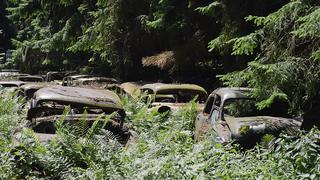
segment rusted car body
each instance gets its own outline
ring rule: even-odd
[[[20,81],[0,81],[0,87],[7,88],[17,88],[25,84],[26,84],[26,82]]]
[[[15,72],[0,72],[0,79],[3,80],[9,80],[7,81],[11,80],[15,80],[15,81],[19,80],[19,77],[28,76],[30,75],[28,74],[22,74]]]
[[[108,89],[114,91],[119,95],[123,96],[127,96],[131,97],[135,99],[139,97],[142,93],[141,92],[141,87],[146,84],[148,84],[151,82],[138,81],[136,82],[127,82],[120,84],[116,84],[112,86],[112,85],[108,87]]]
[[[1,79],[12,76],[16,76],[16,75],[20,74],[19,71],[20,70],[11,69],[7,69],[5,70],[1,70],[0,73],[0,77]]]
[[[47,72],[45,76],[45,81],[48,82],[57,82],[58,84],[62,84],[62,81],[64,77],[69,76],[76,73],[75,71],[59,71],[61,72],[55,71],[49,71],[51,72]]]
[[[116,134],[120,141],[124,143],[129,140],[130,134],[128,126],[124,123],[125,113],[123,109],[118,96],[113,92],[106,90],[100,90],[84,88],[74,87],[52,86],[54,87],[48,87],[42,88],[36,92],[30,102],[30,108],[28,111],[27,119],[31,122],[31,126],[41,140],[46,141],[55,135],[55,128],[54,123],[59,119],[63,117],[65,122],[72,124],[78,122],[82,117],[86,117],[86,120],[90,126],[98,117],[102,117],[102,122],[105,116],[115,112],[117,115],[107,122],[106,129]],[[62,115],[66,105],[69,106],[70,110],[69,114],[65,116]]]
[[[102,77],[88,77],[86,78],[79,78],[73,81],[72,85],[75,86],[83,87],[98,88],[107,89],[109,85],[110,86],[111,86],[115,84],[119,84],[119,83],[116,79],[112,78]]]
[[[148,98],[152,98],[151,109],[157,109],[160,113],[172,110],[176,111],[177,110],[184,106],[191,101],[195,99],[198,104],[197,109],[199,112],[203,109],[205,101],[207,97],[207,93],[205,89],[197,85],[193,84],[174,84],[156,83],[151,84],[147,84],[141,87],[141,92],[145,93]]]
[[[26,98],[28,100],[30,100],[33,96],[35,92],[42,88],[47,87],[54,86],[56,85],[52,83],[42,82],[37,82],[39,83],[33,82],[35,83],[28,83],[23,85],[18,88],[18,96]]]
[[[0,72],[0,79],[10,81],[15,81],[32,82],[43,82],[43,78],[40,76],[33,75],[27,74],[22,74],[16,71],[6,71],[4,72]]]
[[[30,75],[26,75],[24,76],[20,76],[19,75],[18,80],[26,82],[43,82],[43,78],[40,76]]]
[[[262,110],[258,110],[256,106],[256,100],[248,96],[248,93],[253,89],[241,88],[219,88],[211,93],[207,101],[204,109],[197,117],[195,124],[195,132],[194,136],[196,140],[200,140],[202,136],[210,130],[213,130],[218,136],[218,141],[222,143],[227,143],[232,141],[236,141],[246,147],[254,146],[259,141],[263,135],[268,134],[277,135],[284,130],[294,132],[300,129],[301,122],[297,120],[288,117],[286,103],[280,102]]]
[[[110,87],[119,83],[116,79],[112,78],[102,77],[90,75],[75,75],[71,76],[68,76],[63,79],[63,81],[62,85],[65,86],[69,86],[86,87],[90,88],[107,89]]]
[[[92,75],[85,74],[82,74],[78,75],[73,75],[64,77],[62,81],[62,85],[65,86],[72,86],[74,85],[74,81],[81,78],[90,78],[94,76]]]

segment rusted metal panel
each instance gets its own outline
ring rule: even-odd
[[[301,128],[301,122],[291,118],[275,117],[269,114],[260,116],[258,115],[247,114],[247,111],[243,111],[245,112],[244,116],[238,117],[234,117],[225,113],[229,111],[226,107],[228,103],[225,102],[237,102],[242,100],[251,101],[256,101],[252,98],[246,94],[253,90],[248,88],[219,88],[212,92],[209,97],[211,100],[207,102],[206,107],[211,107],[210,115],[208,114],[209,110],[207,109],[206,111],[199,114],[195,123],[196,125],[196,135],[203,133],[200,127],[199,129],[199,124],[206,122],[210,122],[210,128],[205,128],[206,131],[211,129],[216,132],[223,142],[226,142],[234,140],[238,141],[242,141],[246,144],[247,143],[253,143],[253,139],[257,140],[265,134],[279,134],[283,130],[287,130],[293,132]],[[216,115],[218,111],[218,116],[214,116],[213,113],[214,111]],[[244,103],[245,106],[250,105]],[[218,103],[216,102],[218,97]],[[245,109],[246,107],[241,107]],[[266,111],[268,113],[272,112]]]
[[[99,90],[86,88],[72,87],[55,86],[51,87],[46,87],[41,89],[35,93],[34,103],[37,104],[40,102],[49,101],[53,101],[62,102],[66,104],[70,103],[73,104],[81,104],[85,106],[91,106],[108,108],[123,109],[121,103],[120,99],[116,94],[111,91],[107,90]]]
[[[43,82],[43,78],[40,76],[33,76],[29,75],[27,76],[22,76],[18,77],[18,80],[26,82]]]
[[[0,86],[5,87],[19,87],[25,84],[26,84],[26,82],[20,81],[0,81]]]

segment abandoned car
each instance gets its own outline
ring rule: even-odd
[[[173,110],[175,111],[179,109],[184,106],[191,101],[194,100],[198,103],[197,110],[201,111],[204,106],[204,103],[207,97],[207,93],[205,89],[197,85],[193,84],[174,84],[156,83],[151,84],[147,84],[141,87],[141,91],[146,95],[147,99],[151,99],[151,109],[155,109],[161,113]]]
[[[63,78],[67,76],[69,76],[76,73],[75,71],[59,71],[61,72],[53,71],[49,71],[51,72],[47,72],[45,76],[45,81],[48,82],[55,82],[62,84],[59,82],[62,82]]]
[[[30,75],[26,75],[24,76],[20,76],[19,75],[18,80],[26,82],[43,82],[43,78],[40,76]]]
[[[86,78],[79,78],[75,80],[72,82],[72,86],[86,87],[97,88],[107,89],[108,87],[119,83],[116,79],[112,78],[102,77],[88,77]]]
[[[210,130],[213,130],[218,136],[217,141],[223,143],[227,143],[233,141],[235,141],[247,147],[254,146],[264,135],[268,134],[277,136],[283,130],[294,132],[300,128],[301,122],[297,120],[289,118],[288,111],[288,106],[286,102],[280,101],[275,101],[270,107],[260,110],[256,107],[256,100],[248,96],[248,93],[253,89],[241,88],[219,88],[211,93],[207,101],[203,112],[198,115],[195,124],[195,132],[194,137],[196,140],[200,140],[202,136]]]
[[[36,92],[30,102],[30,109],[28,110],[27,119],[31,122],[30,126],[36,133],[40,139],[45,141],[53,137],[55,133],[55,122],[63,116],[64,122],[72,124],[78,122],[85,116],[89,126],[99,117],[102,117],[101,123],[103,123],[104,117],[115,112],[117,115],[111,118],[106,124],[105,128],[115,134],[120,142],[126,143],[130,137],[130,132],[128,127],[124,122],[125,116],[125,112],[121,104],[118,96],[113,92],[106,90],[100,90],[74,87],[54,86],[52,87],[46,87],[41,89]],[[70,106],[70,111],[68,115],[64,116],[62,115],[66,106]]]
[[[20,81],[0,81],[0,87],[5,88],[17,88],[25,84],[26,84],[26,82]]]
[[[62,85],[65,86],[71,86],[75,83],[72,82],[74,81],[81,78],[89,78],[94,76],[92,75],[85,74],[81,74],[79,75],[72,75],[64,77],[62,81]]]
[[[20,74],[19,71],[20,70],[12,69],[3,69],[5,70],[1,70],[0,73],[0,79],[6,79],[7,77],[16,76]]]
[[[148,83],[143,81],[139,81],[137,82],[126,82],[119,85],[120,84],[115,84],[108,87],[109,90],[115,91],[118,95],[123,96],[128,96],[134,98],[138,98],[141,94],[141,87],[146,84],[148,84]]]
[[[54,86],[54,84],[42,82],[37,82],[39,83],[33,82],[35,83],[28,83],[23,85],[18,88],[18,96],[23,97],[27,100],[29,100],[33,97],[34,93],[40,89],[45,87]]]

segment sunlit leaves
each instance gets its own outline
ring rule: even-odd
[[[298,30],[293,31],[292,33],[296,35],[300,38],[304,38],[308,37],[313,38],[320,38],[320,8],[318,7],[311,13],[305,16],[299,18],[298,21],[299,22],[301,23],[297,29]]]
[[[255,49],[257,46],[257,33],[252,33],[248,35],[243,37],[233,39],[227,42],[229,43],[233,43],[233,50],[232,55],[251,55],[253,54]]]
[[[199,7],[195,9],[197,11],[201,13],[201,14],[208,15],[213,15],[215,12],[215,8],[222,5],[220,1],[216,0],[214,1],[208,5],[204,7]]]

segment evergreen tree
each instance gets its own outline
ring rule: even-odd
[[[221,78],[227,86],[248,86],[256,89],[252,96],[260,99],[259,108],[267,107],[275,98],[284,98],[290,101],[292,112],[297,115],[303,112],[307,113],[319,105],[320,91],[319,80],[320,70],[319,57],[320,33],[319,25],[320,19],[320,2],[316,0],[294,0],[287,4],[277,11],[266,16],[259,17],[257,16],[247,16],[246,21],[253,21],[258,28],[255,32],[245,36],[229,40],[225,43],[233,45],[232,55],[236,56],[251,55],[256,55],[255,60],[249,63],[248,67],[241,71],[228,74]]]
[[[14,33],[13,29],[9,23],[9,22],[6,16],[7,14],[7,13],[5,9],[7,5],[7,1],[5,0],[0,0],[0,48],[3,48],[1,49],[6,50],[11,47],[11,45],[10,40]]]

